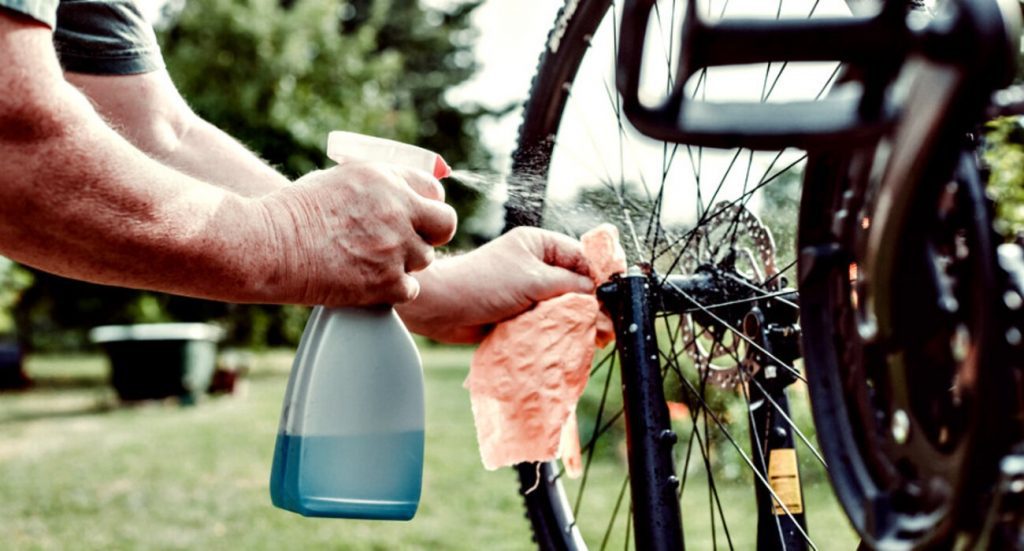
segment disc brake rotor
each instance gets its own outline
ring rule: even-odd
[[[775,244],[771,232],[757,216],[744,205],[731,202],[721,202],[707,216],[708,223],[695,231],[691,244],[681,255],[680,270],[684,275],[694,274],[700,269],[716,269],[724,277],[744,288],[762,292],[772,290],[780,284],[775,263]],[[682,313],[680,332],[684,350],[693,361],[702,379],[724,388],[732,388],[760,368],[755,362],[746,360],[745,347],[746,342],[735,333],[742,324],[742,319],[720,319],[724,312],[702,317],[698,312]],[[704,304],[708,312],[717,312],[714,304]]]

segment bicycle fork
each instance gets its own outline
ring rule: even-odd
[[[664,370],[662,366],[654,320],[664,308],[666,289],[661,289],[657,277],[633,267],[628,275],[616,278],[600,287],[598,296],[612,316],[617,336],[616,346],[620,359],[627,439],[635,548],[647,550],[684,550],[680,498],[680,480],[675,471],[674,446],[678,438],[671,426],[663,385]],[[751,346],[747,359],[761,366],[744,392],[749,392],[751,446],[754,451],[751,467],[755,470],[758,517],[758,550],[784,549],[790,551],[807,549],[803,499],[785,388],[796,379],[783,371],[776,362],[780,359],[790,364],[798,354],[791,328],[765,322],[763,313],[754,307],[743,330],[756,346]],[[670,284],[678,291],[677,281]]]
[[[675,474],[673,448],[678,437],[672,430],[663,388],[661,367],[654,323],[655,313],[652,297],[652,282],[649,277],[631,270],[630,275],[616,279],[600,287],[598,294],[611,314],[616,331],[616,345],[620,358],[629,463],[629,470],[633,516],[635,548],[656,551],[680,550],[684,548],[678,491],[680,480]]]
[[[762,310],[754,307],[744,321],[744,334],[757,345],[748,348],[747,361],[759,366],[747,387],[750,422],[750,438],[756,470],[768,484],[755,484],[758,509],[758,549],[803,550],[807,548],[803,493],[794,441],[793,428],[785,389],[796,381],[794,374],[779,364],[792,365],[799,352],[795,344],[799,337],[795,324],[767,324]]]

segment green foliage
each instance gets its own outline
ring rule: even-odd
[[[206,119],[241,140],[294,177],[324,165],[323,143],[329,129],[373,129],[381,136],[409,139],[415,118],[393,95],[380,92],[396,87],[401,76],[402,60],[397,51],[372,55],[377,43],[372,31],[342,35],[339,30],[341,11],[336,2],[301,0],[287,10],[276,0],[198,0],[190,2],[177,25],[162,36],[164,55],[174,81],[195,110]]]
[[[797,222],[801,196],[803,173],[797,170],[789,170],[778,175],[774,181],[764,187],[761,193],[762,203],[758,211],[759,217],[772,234],[776,248],[776,266],[780,268],[791,265],[796,259],[795,253],[797,234]],[[796,283],[791,272],[790,284]]]
[[[471,49],[476,36],[468,18],[479,2],[464,3],[447,12],[422,7],[417,0],[293,0],[191,0],[176,26],[162,33],[162,47],[170,74],[197,114],[240,140],[292,178],[328,164],[325,153],[327,132],[342,129],[418,144],[441,153],[454,166],[488,168],[491,156],[480,144],[476,121],[490,112],[449,105],[444,92],[470,78],[477,68]],[[480,198],[462,187],[450,190],[449,199],[464,220],[477,208]],[[469,242],[470,236],[459,235],[460,243]]]
[[[1024,234],[1024,129],[1021,125],[1021,118],[1009,117],[995,120],[989,123],[986,137],[987,145],[983,157],[991,171],[987,191],[996,206],[996,219],[997,229],[1007,236],[1011,236]]]
[[[487,110],[451,106],[444,92],[471,77],[477,68],[471,50],[476,35],[469,18],[479,2],[460,3],[446,11],[424,7],[413,0],[190,0],[179,20],[159,35],[169,73],[197,114],[232,135],[291,178],[326,165],[325,144],[328,131],[342,129],[419,144],[441,153],[454,167],[489,168],[490,154],[481,146],[476,122]],[[0,311],[18,298],[14,307],[20,341],[33,350],[77,349],[86,345],[87,329],[100,324],[169,321],[216,321],[225,326],[231,344],[254,346],[295,344],[308,316],[308,308],[228,304],[86,284],[35,271],[29,285],[8,286],[0,275]],[[481,197],[463,188],[449,186],[448,198],[464,220],[471,216]],[[473,236],[459,234],[457,244],[472,243]]]
[[[0,256],[0,338],[13,334],[16,326],[14,318],[11,312],[24,290],[31,286],[33,282],[32,274],[20,266]]]

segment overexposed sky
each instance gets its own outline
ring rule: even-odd
[[[544,43],[562,4],[561,0],[489,0],[475,11],[473,21],[480,33],[476,43],[476,58],[481,68],[473,80],[449,93],[450,100],[457,102],[476,103],[495,108],[500,108],[513,103],[518,105],[525,101]],[[500,121],[484,121],[484,142],[496,153],[510,153],[514,145],[521,112],[517,110]],[[428,0],[426,4],[443,5],[453,3],[447,0]]]

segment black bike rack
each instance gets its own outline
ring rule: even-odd
[[[892,92],[893,84],[911,53],[939,63],[964,67],[995,87],[1008,85],[1014,77],[1013,61],[1019,53],[1016,41],[1006,42],[1004,18],[1013,7],[954,0],[926,26],[911,29],[906,20],[915,3],[911,0],[884,0],[877,15],[842,18],[779,19],[773,20],[732,18],[709,23],[698,12],[697,1],[688,1],[678,44],[679,60],[672,89],[660,104],[648,107],[639,98],[647,29],[656,0],[624,0],[617,65],[617,87],[622,97],[624,113],[633,125],[644,134],[657,139],[700,146],[775,150],[789,146],[812,150],[853,144],[876,138],[897,120],[907,100]],[[825,97],[809,101],[760,103],[756,102],[709,102],[687,97],[686,82],[706,67],[759,63],[824,62],[839,62],[845,67],[840,80]]]
[[[767,20],[731,19],[709,24],[698,14],[696,1],[688,1],[679,47],[679,64],[671,92],[659,106],[645,106],[639,97],[645,37],[655,0],[626,0],[623,11],[616,83],[623,99],[623,110],[636,129],[656,139],[712,147],[747,147],[755,149],[778,149],[782,147],[814,148],[833,143],[848,143],[878,135],[894,118],[897,111],[886,91],[905,58],[910,39],[905,22],[907,3],[888,1],[877,15],[866,17]],[[687,97],[685,86],[690,77],[706,67],[755,63],[837,61],[857,69],[858,78],[837,86],[829,96],[820,100],[782,103],[708,102]]]

